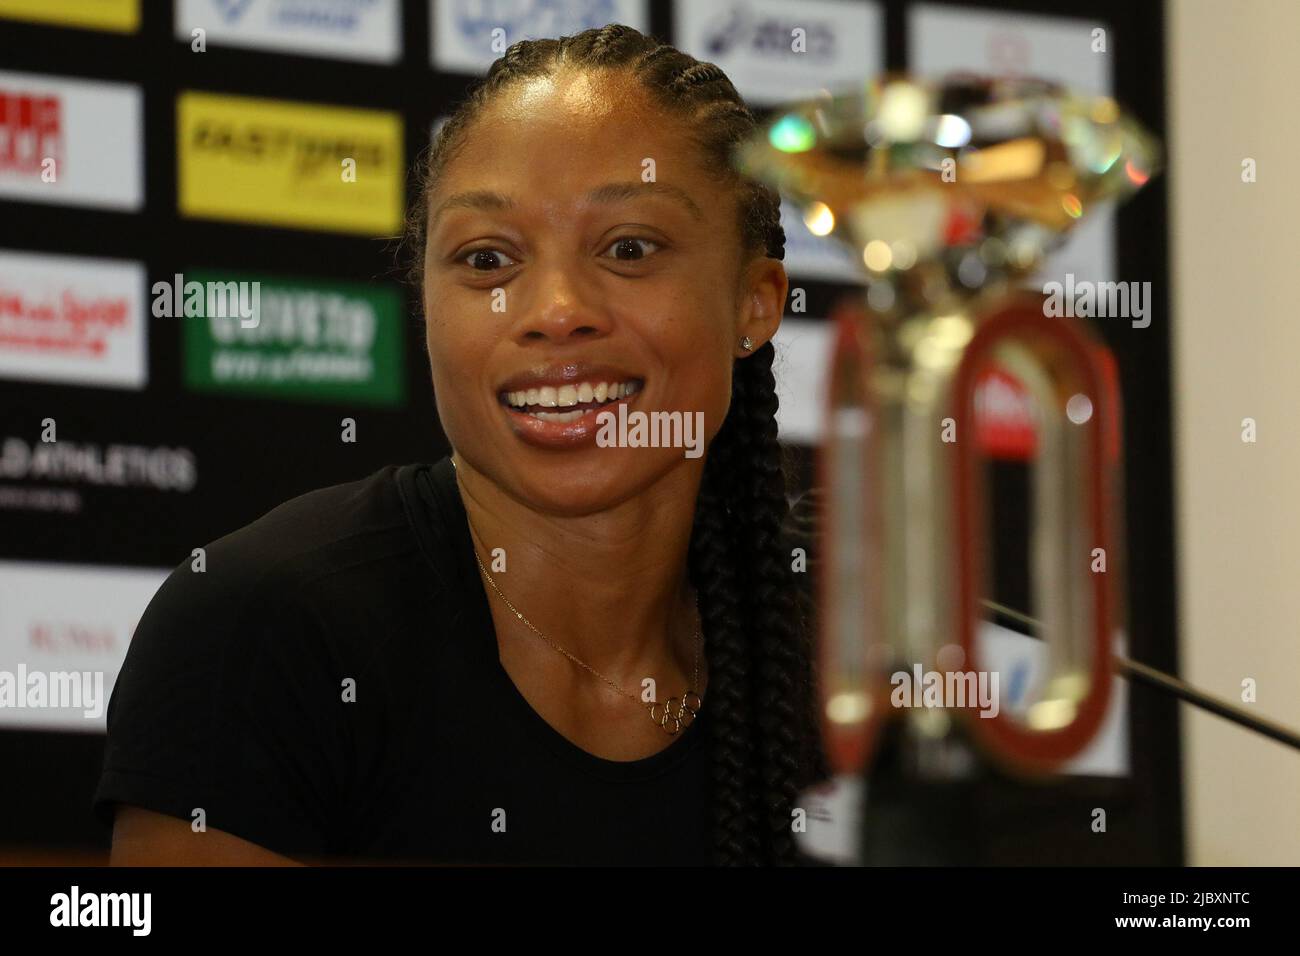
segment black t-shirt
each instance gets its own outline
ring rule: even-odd
[[[699,716],[662,751],[642,760],[612,761],[587,753],[550,726],[522,696],[500,662],[493,624],[450,458],[433,465],[388,466],[367,478],[303,494],[207,547],[203,572],[187,561],[171,573],[140,620],[110,700],[104,771],[94,798],[95,813],[107,824],[118,801],[192,821],[201,808],[207,825],[292,857],[461,863],[708,865],[712,840],[710,710],[707,696]]]

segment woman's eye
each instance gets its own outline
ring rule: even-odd
[[[615,250],[615,255],[612,257],[625,261],[634,261],[646,257],[638,247],[637,243],[648,245],[657,248],[659,244],[651,240],[627,237],[615,241],[608,249]]]
[[[514,260],[495,249],[485,248],[471,251],[461,259],[475,271],[488,271],[508,265],[515,264]],[[507,260],[503,263],[494,263],[494,260]]]

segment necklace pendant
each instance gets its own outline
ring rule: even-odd
[[[692,720],[697,716],[699,710],[702,706],[702,698],[692,690],[687,690],[683,696],[682,704],[684,709],[689,715]]]
[[[649,707],[651,719],[670,735],[675,735],[692,723],[702,705],[702,699],[693,691],[688,690],[681,699],[670,697],[662,706],[655,702]]]

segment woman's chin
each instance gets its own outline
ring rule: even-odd
[[[646,491],[683,460],[680,449],[603,448],[594,446],[561,454],[531,455],[512,470],[507,483],[516,490],[516,495],[537,511],[558,515],[575,517],[606,511]]]

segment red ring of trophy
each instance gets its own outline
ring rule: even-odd
[[[1108,556],[1112,551],[1106,453],[1106,425],[1112,418],[1107,404],[1118,397],[1105,387],[1105,377],[1096,356],[1099,347],[1069,320],[1044,321],[1041,300],[1027,296],[1006,301],[994,314],[984,316],[956,371],[955,384],[959,420],[974,421],[976,379],[982,364],[1011,342],[1035,342],[1046,361],[1071,365],[1079,381],[1068,393],[1095,396],[1102,400],[1084,422],[1070,424],[1085,431],[1082,450],[1089,462],[1079,472],[1085,483],[1074,505],[1084,516],[1083,525],[1092,546]],[[1086,687],[1069,720],[1044,730],[1028,730],[1001,712],[990,719],[976,719],[970,723],[993,756],[1008,755],[1022,767],[1051,769],[1078,753],[1095,737],[1106,711],[1111,687],[1112,608],[1117,602],[1113,572],[1093,573],[1085,571],[1073,576],[1076,581],[1073,605],[1088,604],[1087,612],[1065,620],[1063,629],[1084,620],[1083,644],[1087,649]],[[984,520],[979,469],[973,441],[955,445],[959,595],[957,627],[966,662],[977,672],[981,669],[974,627],[985,585],[982,549],[976,545]],[[1070,421],[1063,413],[1056,421]]]

